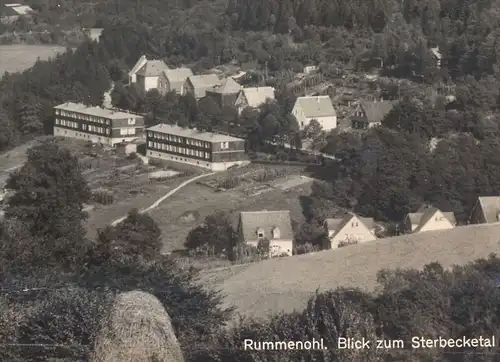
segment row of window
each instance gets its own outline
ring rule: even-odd
[[[201,141],[182,137],[168,134],[160,133],[149,131],[148,133],[148,137],[179,143],[185,143],[188,145],[207,148],[211,148],[211,144],[208,142]]]
[[[55,122],[56,125],[61,125],[67,127],[73,128],[77,128],[79,127],[79,123],[72,121],[64,120],[60,119],[56,119]]]
[[[104,125],[111,125],[111,120],[100,117],[84,114],[68,111],[57,109],[55,111],[56,115],[58,115],[70,118],[88,121]],[[128,125],[135,125],[137,119],[133,118],[128,118]]]
[[[108,125],[112,124],[110,120],[95,116],[83,114],[64,110],[57,109],[55,110],[56,114],[56,115],[60,115],[66,117],[83,120],[90,121],[96,123]]]
[[[136,130],[134,129],[136,128],[120,128],[120,135],[124,136],[127,135],[135,135]]]
[[[109,128],[105,128],[92,125],[82,124],[82,129],[85,131],[89,130],[87,131],[103,134],[108,134],[108,136],[111,132]]]
[[[184,154],[189,156],[193,156],[201,158],[210,159],[210,153],[192,149],[188,148],[180,147],[166,144],[149,141],[148,143],[148,147],[153,148],[164,150],[164,151],[177,153]]]

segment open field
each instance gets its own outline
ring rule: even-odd
[[[376,274],[380,269],[413,268],[421,269],[424,265],[436,261],[447,267],[464,264],[500,251],[500,224],[493,225],[477,225],[458,227],[452,230],[427,232],[384,239],[337,249],[285,258],[264,261],[252,264],[204,271],[202,281],[203,285],[219,289],[226,295],[225,304],[237,307],[239,313],[247,316],[264,317],[269,313],[282,311],[290,312],[296,309],[303,309],[316,289],[327,290],[343,286],[353,288],[358,287],[368,291],[376,291]]]
[[[262,182],[256,182],[252,184],[245,183],[226,191],[218,191],[214,188],[208,186],[197,184],[188,185],[170,198],[156,209],[151,211],[150,214],[158,224],[162,232],[165,243],[163,251],[166,253],[183,248],[183,244],[190,230],[203,223],[206,216],[217,211],[230,212],[235,220],[238,211],[279,210],[283,209],[290,210],[293,219],[299,221],[303,220],[302,208],[299,197],[311,195],[311,179],[302,178],[298,175],[288,175],[288,176]],[[253,166],[238,169],[238,174],[243,174],[264,168],[261,166]],[[216,175],[212,180],[224,178],[224,173]]]
[[[13,72],[23,71],[33,66],[39,57],[40,60],[46,60],[66,51],[66,48],[57,46],[47,45],[22,45],[19,44],[15,45],[0,45],[0,77],[6,72],[14,73]]]

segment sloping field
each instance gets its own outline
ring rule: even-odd
[[[63,47],[50,45],[29,45],[18,44],[14,45],[0,45],[0,78],[6,72],[12,73],[14,72],[23,71],[33,66],[38,58],[41,60],[47,60],[54,57],[58,54],[65,52],[67,48]]]
[[[380,269],[413,268],[419,269],[431,262],[438,261],[445,267],[464,264],[479,258],[486,257],[491,253],[500,253],[500,224],[457,227],[453,230],[429,232],[383,239],[364,244],[354,245],[338,249],[262,262],[243,266],[235,266],[205,272],[204,284],[221,290],[226,296],[225,304],[236,306],[239,313],[247,316],[264,317],[271,312],[290,312],[296,309],[303,309],[315,289],[326,290],[342,286],[347,287],[357,287],[373,292],[376,285],[376,274]]]

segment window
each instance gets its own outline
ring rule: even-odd
[[[148,132],[148,136],[151,137],[152,137],[152,132]]]
[[[205,158],[208,159],[210,158],[210,154],[207,152],[205,152]]]
[[[265,237],[264,230],[261,228],[260,227],[257,231],[257,237],[259,238],[263,238]]]
[[[129,120],[128,118],[128,124],[131,125],[135,125],[135,119],[134,118],[130,118]]]
[[[273,239],[279,239],[280,237],[280,229],[276,227],[274,227],[272,231]]]
[[[221,142],[221,149],[228,149],[229,147],[229,143],[227,142]]]

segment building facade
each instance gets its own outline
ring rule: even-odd
[[[306,96],[302,97],[298,97],[292,110],[292,113],[296,118],[300,128],[303,129],[314,119],[319,123],[324,131],[329,131],[337,127],[337,115],[329,96]]]
[[[453,212],[443,212],[437,208],[424,205],[417,212],[408,214],[405,218],[403,224],[404,233],[413,233],[429,231],[444,230],[451,229],[455,227],[457,223]]]
[[[257,108],[263,104],[268,100],[275,100],[275,89],[272,87],[253,87],[249,88],[243,88],[240,92],[234,104],[237,109],[240,115],[244,109],[248,107],[253,108]]]
[[[348,213],[342,218],[329,218],[324,221],[324,227],[330,241],[329,249],[334,249],[351,244],[363,243],[376,240],[373,218],[369,218],[361,217],[352,213]]]
[[[183,128],[175,125],[159,124],[147,129],[147,143],[146,148],[148,157],[158,158],[176,162],[186,163],[215,171],[223,171],[232,166],[245,164],[249,162],[245,150],[245,140],[239,138],[208,132],[202,132],[195,129]]]
[[[269,251],[269,257],[291,256],[294,252],[294,236],[290,213],[288,210],[272,211],[262,210],[264,211],[248,211],[240,213],[238,225],[238,231],[239,239],[246,244],[258,248],[260,243],[268,243]]]
[[[68,102],[54,107],[54,136],[60,136],[87,140],[97,143],[107,144],[113,146],[119,143],[129,142],[141,137],[144,131],[144,118],[139,115],[111,110],[98,107],[90,107],[80,103],[74,103]]]

